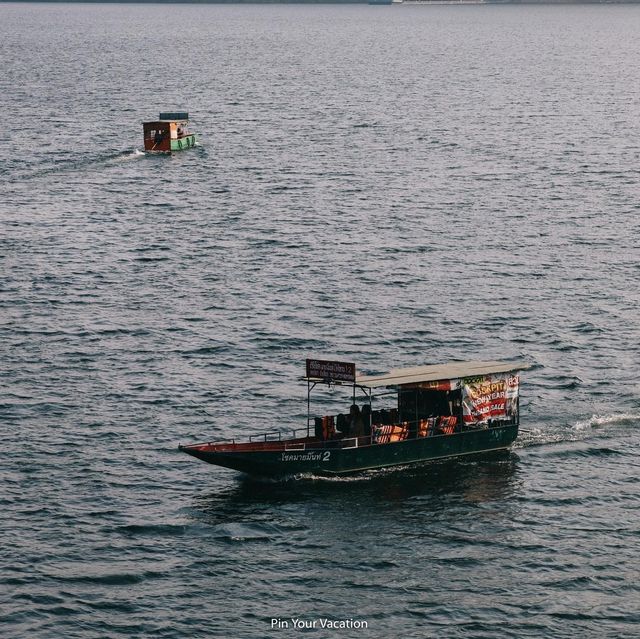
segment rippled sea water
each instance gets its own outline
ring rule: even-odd
[[[0,622],[6,637],[285,637],[299,632],[271,627],[271,620],[365,619],[369,628],[307,632],[322,637],[634,637],[640,634],[639,470],[640,418],[638,291],[640,272],[640,8],[636,6],[260,6],[1,4],[0,104],[4,122],[0,210],[0,414],[4,443],[0,464]],[[309,355],[354,360],[361,371],[470,358],[525,358],[535,365],[523,378],[522,433],[512,452],[336,481],[305,478],[264,484],[179,454],[177,444],[304,424],[307,388],[298,382]],[[195,150],[165,158],[142,155],[141,122],[161,110],[188,109],[201,142]]]

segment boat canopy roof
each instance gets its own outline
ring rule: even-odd
[[[159,112],[159,120],[180,121],[189,121],[189,116],[188,112],[177,111],[175,112]]]
[[[513,372],[530,368],[529,363],[522,361],[485,361],[455,362],[401,369],[394,369],[385,374],[366,376],[357,375],[355,384],[359,386],[369,388],[389,387],[415,384],[423,382],[433,382],[492,374]]]

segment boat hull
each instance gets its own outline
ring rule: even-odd
[[[145,151],[149,153],[170,153],[188,149],[194,147],[196,143],[196,134],[190,134],[180,138],[172,139],[167,136],[158,142],[154,142],[154,139],[144,139]]]
[[[171,152],[175,151],[184,150],[195,146],[196,140],[196,134],[191,134],[178,139],[171,139]]]
[[[301,474],[324,476],[342,476],[369,470],[421,463],[427,461],[468,455],[509,448],[519,434],[517,423],[482,429],[470,430],[458,433],[410,439],[403,441],[384,444],[372,444],[364,446],[342,447],[342,441],[318,442],[317,446],[307,446],[304,450],[294,446],[288,448],[283,441],[279,449],[267,450],[233,450],[204,445],[180,446],[181,450],[206,462],[258,476],[277,477]]]

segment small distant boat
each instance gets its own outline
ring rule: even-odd
[[[326,476],[342,476],[368,470],[420,463],[427,461],[506,449],[517,439],[519,424],[519,371],[529,368],[528,363],[491,361],[461,362],[395,370],[379,375],[356,375],[355,363],[309,359],[307,366],[307,427],[286,433],[278,431],[251,436],[247,441],[230,440],[178,446],[180,450],[206,462],[258,476],[275,477],[302,474]],[[351,397],[349,413],[311,417],[310,404],[311,391],[318,385],[346,386]],[[365,401],[361,408],[356,403],[358,396]]]
[[[144,147],[146,152],[169,153],[186,149],[193,147],[196,143],[196,135],[188,131],[189,117],[188,112],[161,112],[157,121],[143,122],[144,138]]]

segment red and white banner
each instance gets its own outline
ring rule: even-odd
[[[510,417],[516,412],[519,389],[519,375],[503,374],[495,374],[462,379],[463,418],[465,423],[481,423],[491,419],[505,419]]]

